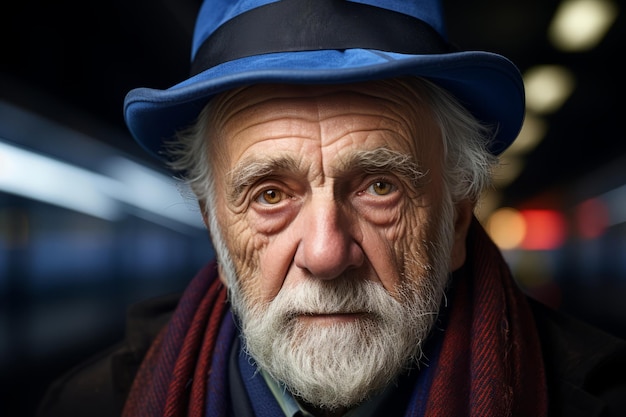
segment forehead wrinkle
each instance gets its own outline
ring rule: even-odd
[[[308,108],[314,112],[308,113],[302,108],[292,104],[297,103],[302,104],[302,99],[286,96],[269,96],[265,94],[250,94],[251,88],[243,88],[222,95],[218,98],[219,102],[214,105],[214,123],[223,128],[228,126],[230,137],[238,136],[249,130],[263,129],[264,125],[275,123],[284,125],[296,122],[314,123],[319,121],[319,111],[315,100],[309,99]],[[269,107],[273,111],[266,111]],[[243,119],[244,123],[240,123]]]

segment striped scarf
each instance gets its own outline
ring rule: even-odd
[[[509,416],[529,416],[538,417],[547,415],[547,394],[541,350],[532,315],[525,296],[516,285],[500,252],[475,218],[469,231],[467,261],[465,266],[455,274],[456,291],[438,357],[426,387],[414,390],[426,394],[414,395],[404,415],[433,417],[454,416],[498,417]],[[185,291],[170,322],[155,340],[143,361],[129,394],[123,413],[123,417],[227,417],[230,403],[227,373],[229,352],[236,335],[235,327],[226,300],[226,289],[217,277],[216,264],[212,262],[199,272]]]

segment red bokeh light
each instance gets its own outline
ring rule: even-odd
[[[526,234],[521,244],[522,248],[529,250],[549,250],[559,248],[565,240],[566,234],[566,223],[563,216],[560,212],[554,210],[540,209],[530,209],[528,210],[522,210],[521,213],[526,222]]]

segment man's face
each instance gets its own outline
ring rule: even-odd
[[[448,272],[464,261],[451,256],[454,245],[463,245],[464,235],[455,232],[454,209],[442,181],[443,146],[440,132],[428,108],[413,91],[370,83],[345,86],[255,86],[219,97],[214,116],[210,150],[216,185],[213,208],[219,229],[211,232],[222,240],[227,251],[217,256],[232,260],[233,270],[224,271],[235,311],[240,315],[247,348],[258,363],[305,401],[319,407],[334,409],[353,405],[384,386],[420,354],[421,344],[429,332],[439,307]]]

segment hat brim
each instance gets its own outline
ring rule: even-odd
[[[410,55],[359,49],[350,49],[345,51],[332,50],[285,52],[252,56],[224,63],[200,73],[166,90],[143,88],[132,89],[127,95],[124,104],[124,117],[131,134],[142,147],[157,158],[164,159],[162,152],[163,142],[172,138],[177,131],[194,123],[199,113],[212,97],[219,93],[244,85],[267,83],[325,84],[348,83],[410,75],[427,78],[451,92],[475,117],[496,129],[496,135],[489,149],[494,154],[498,154],[508,147],[518,134],[524,119],[525,101],[523,81],[518,69],[513,63],[503,56],[489,52],[475,51],[430,55]]]

